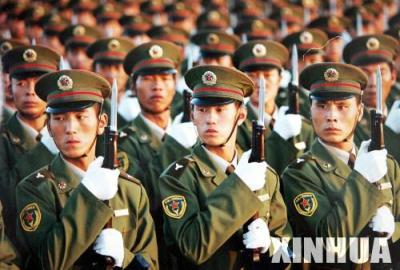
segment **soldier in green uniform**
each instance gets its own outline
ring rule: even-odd
[[[248,112],[246,121],[239,127],[238,132],[237,141],[241,148],[247,151],[251,146],[251,142],[252,120],[257,120],[257,112],[259,104],[258,98],[260,89],[259,80],[260,76],[265,77],[265,124],[266,128],[265,133],[265,155],[268,163],[280,174],[290,162],[303,153],[312,142],[314,137],[312,127],[309,121],[299,114],[285,114],[289,107],[285,106],[278,108],[275,101],[282,78],[282,70],[288,59],[288,52],[286,48],[278,42],[257,40],[249,42],[239,47],[234,54],[234,61],[236,68],[246,73],[252,80],[256,87],[246,106]]]
[[[251,249],[260,248],[262,264],[268,257],[267,250],[272,254],[270,235],[278,237],[290,236],[291,230],[287,221],[286,208],[279,190],[279,175],[264,162],[248,162],[250,152],[244,153],[240,159],[236,145],[237,126],[246,120],[246,109],[242,105],[244,97],[249,96],[253,90],[254,84],[248,76],[241,72],[231,68],[208,65],[192,68],[185,76],[185,81],[193,91],[193,105],[192,118],[202,142],[193,148],[191,154],[173,163],[161,174],[160,185],[164,215],[164,237],[171,252],[177,256],[182,269],[243,269],[243,248]],[[244,229],[244,224],[257,212],[259,217]],[[250,231],[244,233],[243,229]]]
[[[5,229],[4,222],[2,216],[2,206],[0,201],[0,269],[2,269],[7,270],[5,269],[14,270],[19,269],[14,263],[17,257],[16,255],[16,251],[13,246],[11,242],[8,239],[5,233]]]
[[[134,111],[139,111],[137,100],[132,101],[130,95],[132,95],[130,91],[126,91],[128,77],[123,68],[123,61],[129,51],[135,46],[128,38],[106,38],[104,39],[100,39],[91,44],[87,49],[87,54],[93,61],[93,71],[103,76],[111,84],[113,83],[113,79],[116,79],[118,88],[118,126],[123,127],[136,116]],[[104,102],[104,108],[106,112],[110,112],[110,103],[108,99]],[[129,110],[128,107],[136,107]]]
[[[5,209],[4,213],[6,224],[6,231],[10,239],[15,243],[15,222],[16,218],[15,193],[16,186],[19,180],[14,174],[13,169],[17,162],[29,151],[36,147],[40,148],[35,159],[30,163],[23,165],[29,167],[51,158],[56,149],[53,140],[49,135],[45,126],[46,117],[45,112],[46,103],[37,96],[34,90],[34,85],[40,76],[46,73],[58,70],[60,56],[49,48],[40,46],[21,46],[8,51],[2,58],[2,62],[5,72],[9,74],[11,85],[11,91],[17,111],[9,119],[2,128],[0,141],[0,196]]]
[[[300,85],[310,90],[312,122],[317,138],[309,151],[286,169],[282,176],[285,202],[289,210],[290,223],[296,237],[363,237],[371,235],[375,232],[386,233],[387,238],[394,243],[400,238],[399,221],[399,201],[396,197],[399,191],[399,168],[397,163],[392,157],[388,156],[385,149],[372,151],[368,151],[369,141],[365,141],[358,150],[353,141],[355,125],[362,119],[363,107],[361,100],[362,92],[368,81],[367,75],[360,69],[352,65],[337,63],[321,63],[309,66],[300,75]],[[347,260],[347,264],[337,265],[333,264],[319,265],[325,269],[361,269],[361,267],[369,267],[368,263],[361,265],[353,265]],[[328,244],[326,250],[335,253],[334,249],[330,249]],[[339,253],[339,258],[345,254]]]
[[[31,255],[29,265],[31,269],[73,269],[80,266],[84,268],[91,261],[88,255],[92,252],[113,258],[116,266],[126,269],[135,269],[135,264],[144,259],[151,269],[157,269],[157,247],[153,221],[149,212],[149,203],[145,190],[136,179],[116,169],[102,168],[103,157],[95,158],[96,137],[103,133],[107,121],[107,115],[101,111],[101,105],[110,94],[110,85],[105,79],[92,72],[78,70],[64,70],[41,77],[35,87],[36,92],[43,100],[47,100],[48,128],[60,152],[49,165],[35,172],[23,180],[17,187],[18,225],[18,239]]]

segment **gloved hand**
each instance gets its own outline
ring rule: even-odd
[[[399,134],[400,132],[400,100],[396,100],[393,104],[391,108],[387,118],[385,122],[385,125],[391,129],[396,133]]]
[[[124,247],[123,238],[121,232],[115,229],[111,228],[106,228],[108,229],[103,229],[97,238],[94,244],[93,249],[95,252],[104,256],[108,256],[112,257],[115,261],[115,266],[122,267],[124,258]]]
[[[395,230],[395,222],[394,217],[389,207],[385,206],[382,206],[378,208],[376,213],[369,224],[369,227],[374,231],[379,232],[383,232],[388,233],[387,239],[390,239],[393,234]]]
[[[255,191],[261,189],[265,184],[265,180],[267,169],[267,162],[253,162],[249,163],[249,159],[251,150],[247,150],[249,151],[244,152],[239,162],[237,167],[234,172],[238,175],[241,180],[251,189],[249,190]]]
[[[376,182],[385,176],[387,172],[387,161],[386,163],[387,150],[385,149],[368,152],[368,148],[370,144],[370,140],[362,142],[355,161],[354,168],[357,171],[366,179],[371,183]]]
[[[40,131],[40,133],[42,136],[40,140],[43,145],[54,155],[59,153],[59,150],[56,145],[53,139],[50,135],[46,126]]]
[[[289,107],[285,106],[281,106],[279,109],[277,118],[274,125],[273,130],[277,133],[285,140],[287,140],[300,134],[301,130],[302,123],[301,119],[301,115],[297,114],[285,114]]]
[[[135,117],[139,115],[140,111],[140,106],[137,97],[131,97],[127,92],[126,94],[122,99],[118,105],[118,112],[127,122],[132,121]]]
[[[249,231],[247,233],[243,234],[243,243],[247,249],[254,249],[261,248],[260,252],[265,253],[268,249],[271,243],[270,233],[268,227],[266,223],[263,219],[259,218],[255,219],[257,220],[252,221],[248,228]]]
[[[108,200],[114,197],[118,190],[118,179],[120,172],[118,169],[113,169],[113,170],[101,167],[103,163],[103,157],[99,156],[90,164],[88,169],[85,175],[82,180],[82,184],[95,196],[100,200]]]
[[[192,122],[187,122],[183,123],[177,122],[174,121],[173,125],[171,127],[167,132],[167,134],[174,138],[176,141],[186,148],[190,148],[196,143],[198,136],[197,131],[195,127]]]

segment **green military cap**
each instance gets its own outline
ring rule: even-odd
[[[61,42],[66,48],[81,47],[86,47],[98,39],[103,37],[102,33],[94,27],[87,26],[82,24],[73,25],[68,27],[60,33],[60,38]]]
[[[57,14],[45,14],[39,21],[39,25],[41,25],[44,30],[45,35],[50,36],[58,36],[69,24],[68,20],[64,18]]]
[[[26,25],[29,26],[39,25],[39,20],[45,15],[46,11],[44,7],[40,5],[34,5],[36,6],[31,6],[27,7],[24,11],[23,10],[20,16],[25,19]]]
[[[215,55],[213,56],[221,55],[225,55],[227,54],[232,55],[236,49],[240,44],[240,39],[234,35],[222,31],[212,30],[202,30],[197,33],[191,37],[191,42],[199,46],[200,47],[200,51],[202,55]]]
[[[297,46],[300,57],[306,53],[311,54],[323,53],[323,48],[328,40],[327,35],[322,31],[313,27],[312,29],[306,29],[289,35],[282,40],[282,44],[283,44],[290,50],[295,43]]]
[[[340,36],[348,27],[350,27],[351,23],[348,19],[344,17],[332,16],[321,16],[310,22],[307,27],[310,28],[316,28],[320,29],[326,33],[327,33],[328,37],[328,38],[332,38],[336,36]]]
[[[41,77],[35,84],[35,91],[41,99],[47,102],[47,107],[46,111],[49,113],[60,113],[69,111],[80,110],[91,106],[95,103],[103,103],[104,99],[110,95],[111,87],[107,80],[101,76],[93,72],[82,70],[61,70],[61,71],[49,73]]]
[[[87,55],[95,61],[93,62],[103,62],[122,63],[128,52],[134,48],[134,44],[130,39],[121,37],[119,38],[106,38],[98,40],[91,44],[87,49]]]
[[[159,13],[164,11],[165,7],[164,1],[162,0],[149,0],[141,2],[140,7],[140,9],[143,13],[151,15]]]
[[[0,56],[2,56],[9,51],[15,48],[23,46],[28,44],[16,39],[0,39]]]
[[[111,20],[119,20],[123,13],[123,10],[117,3],[109,2],[108,3],[100,5],[94,10],[94,13],[96,17],[99,22]]]
[[[243,0],[236,2],[232,10],[232,11],[236,13],[240,19],[257,19],[263,17],[264,13],[264,3],[260,1],[254,0]]]
[[[92,11],[99,5],[99,1],[97,0],[70,0],[68,4],[68,6],[72,8],[73,10],[74,11],[80,13],[78,12]]]
[[[33,75],[31,74],[41,74],[51,72],[58,70],[60,59],[60,55],[51,49],[47,47],[41,46],[20,46],[9,51],[2,57],[2,61],[3,67],[5,72],[10,74],[11,77],[17,76],[20,77],[28,77]]]
[[[359,7],[351,7],[345,10],[344,13],[345,17],[349,19],[352,23],[353,27],[356,27],[357,23],[357,14],[360,14],[362,21],[362,25],[374,24],[376,19],[375,15],[373,14],[371,10],[363,6]]]
[[[299,84],[306,89],[310,90],[310,98],[318,100],[325,100],[346,99],[355,96],[360,96],[362,93],[368,82],[368,77],[361,69],[351,64],[337,63],[332,63],[328,62],[324,63],[313,64],[305,68],[301,73],[299,77]]]
[[[124,33],[129,36],[132,36],[144,34],[152,27],[152,21],[148,18],[144,16],[138,15],[133,16],[131,15],[124,15],[126,16],[122,16],[120,20],[120,24],[122,24],[124,28]]]
[[[175,43],[175,44],[183,47],[184,46],[188,43],[190,34],[186,31],[180,28],[172,26],[166,25],[162,26],[157,26],[153,27],[147,32],[148,36],[152,38],[152,39],[169,41]]]
[[[242,21],[238,23],[234,30],[234,33],[239,36],[243,35],[241,34],[246,34],[246,36],[248,40],[264,39],[270,39],[272,35],[274,35],[277,30],[278,30],[278,26],[276,22],[272,20],[266,18],[264,19],[250,19]]]
[[[243,102],[244,97],[250,96],[254,88],[254,84],[250,78],[244,73],[233,68],[213,65],[202,65],[190,69],[184,76],[185,81],[189,88],[193,90],[192,100],[192,104],[197,105],[217,105],[228,104],[235,101]]]
[[[396,55],[399,51],[399,45],[397,40],[390,36],[386,35],[366,35],[354,39],[346,45],[343,51],[343,58],[344,62],[349,63],[356,65],[364,65],[373,63],[384,62],[392,63]]]
[[[273,41],[258,40],[254,40],[242,45],[236,50],[233,58],[235,67],[242,71],[260,70],[266,68],[275,67],[279,69],[283,67],[288,60],[289,56],[289,53],[285,46],[277,42]]]
[[[168,14],[170,20],[174,22],[179,21],[181,21],[189,17],[191,17],[195,15],[194,11],[191,7],[187,5],[183,2],[176,2],[166,6],[166,10]]]
[[[230,21],[228,16],[217,10],[207,10],[200,14],[196,21],[197,29],[200,30],[224,30],[228,28],[230,24]]]
[[[126,74],[134,76],[142,74],[167,73],[176,73],[178,65],[179,65],[182,59],[182,50],[176,45],[170,42],[166,41],[153,41],[146,43],[142,44],[136,47],[129,52],[124,61],[124,69]]]
[[[270,18],[278,22],[280,22],[283,20],[287,22],[288,24],[292,23],[293,24],[298,24],[303,25],[304,17],[304,10],[302,7],[294,5],[288,5],[284,7],[276,10],[270,15]]]

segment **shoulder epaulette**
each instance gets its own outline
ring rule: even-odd
[[[175,162],[167,169],[165,174],[169,175],[175,178],[179,178],[182,174],[187,166],[192,162],[194,162],[194,160],[189,156],[185,156],[185,157]]]
[[[126,171],[120,170],[120,174],[119,176],[123,179],[138,185],[141,185],[141,182],[139,180],[125,172]]]
[[[301,169],[306,162],[313,159],[312,155],[309,154],[305,154],[303,155],[292,162],[289,165],[290,168],[299,169]]]
[[[132,126],[128,126],[123,128],[119,131],[119,139],[122,139],[130,137],[130,135],[135,134],[137,130],[136,127]]]
[[[33,183],[40,183],[41,181],[42,180],[48,179],[55,180],[55,176],[54,175],[49,169],[49,165],[46,165],[46,166],[39,169],[32,173],[24,179],[30,179],[27,181],[29,181]],[[40,181],[38,181],[39,179]]]

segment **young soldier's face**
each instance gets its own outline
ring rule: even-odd
[[[208,146],[218,146],[225,143],[230,134],[235,123],[237,117],[239,117],[238,125],[239,125],[243,122],[246,117],[246,110],[241,106],[235,103],[231,103],[226,105],[208,106],[201,106],[195,105],[192,114],[193,122],[196,127],[197,131],[202,142]],[[231,138],[236,138],[236,131],[235,131]]]
[[[174,97],[175,93],[176,80],[174,74],[152,74],[150,75],[139,75],[135,83],[135,88],[138,99],[142,110],[150,113],[157,114],[161,113],[167,110],[170,106]]]
[[[35,84],[39,77],[31,77],[29,78],[20,79],[12,78],[11,81],[11,87],[14,103],[17,109],[19,114],[25,118],[31,119],[35,119],[42,116],[45,112],[46,102],[39,98],[36,94],[34,90]]]
[[[109,83],[112,85],[114,77],[117,81],[117,83],[119,92],[123,92],[125,89],[126,84],[128,79],[128,77],[124,71],[122,63],[118,64],[116,63],[112,64],[102,63],[96,63],[95,68],[95,72],[101,75],[105,78],[106,78]]]
[[[216,57],[201,57],[201,59],[199,61],[199,65],[215,65],[229,67],[233,67],[232,57],[229,55],[222,55],[224,56]]]
[[[345,149],[350,142],[352,147],[353,135],[355,126],[362,117],[362,105],[357,103],[356,97],[342,100],[333,100],[321,101],[313,100],[311,106],[311,115],[313,127],[316,134],[321,140],[329,145],[342,149]]]
[[[280,73],[277,68],[271,68],[271,69],[248,72],[246,74],[251,78],[255,85],[255,90],[250,97],[250,100],[253,105],[257,107],[259,104],[259,99],[258,101],[260,87],[259,83],[259,79],[263,74],[265,81],[265,103],[275,100],[277,94],[279,89],[281,80],[282,78]]]
[[[58,148],[65,158],[78,158],[85,154],[87,154],[89,150],[94,151],[95,145],[90,149],[97,135],[102,134],[107,121],[107,116],[104,114],[101,115],[99,121],[98,112],[98,107],[93,106],[82,110],[55,114],[51,114],[48,121],[48,128]]]
[[[82,47],[78,47],[76,48],[68,49],[67,52],[66,57],[71,66],[72,69],[78,69],[91,70],[92,62],[92,60],[88,57],[86,53],[86,49]]]
[[[360,66],[360,67],[368,76],[368,84],[363,94],[362,98],[363,102],[367,107],[372,108],[376,108],[376,96],[377,84],[376,75],[376,71],[380,66],[382,78],[382,101],[384,105],[393,85],[395,84],[396,80],[396,72],[390,68],[389,64],[382,62],[381,63],[369,64],[370,65]]]
[[[322,54],[318,53],[316,54],[312,54],[306,55],[303,57],[299,58],[298,65],[299,73],[305,68],[312,64],[325,62]]]

